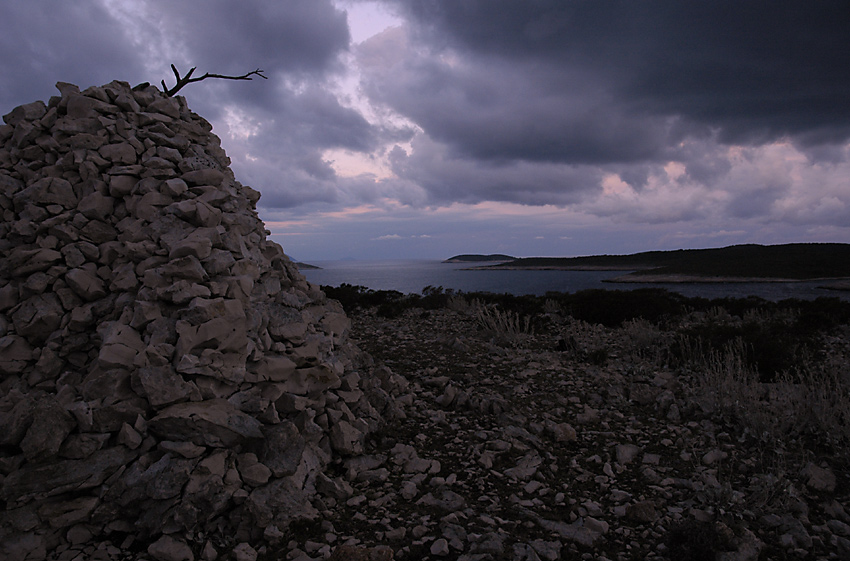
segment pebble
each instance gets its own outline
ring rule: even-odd
[[[432,555],[442,556],[446,556],[450,553],[448,541],[444,538],[440,538],[435,540],[430,547],[430,551]]]

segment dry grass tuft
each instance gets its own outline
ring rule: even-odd
[[[470,305],[470,309],[478,324],[492,335],[499,343],[512,346],[517,346],[533,334],[530,317],[521,318],[519,314],[511,311],[502,311],[496,307],[486,305],[474,299]]]
[[[451,310],[460,313],[465,313],[469,312],[470,308],[470,304],[464,296],[460,294],[453,294],[448,297],[446,307]]]
[[[760,382],[757,370],[746,362],[747,350],[741,339],[736,339],[720,351],[703,352],[698,341],[682,341],[682,346],[692,358],[690,366],[695,375],[697,399],[706,410],[714,411],[744,425],[751,434],[767,444],[779,446],[792,439],[801,438],[818,441],[838,449],[850,445],[850,385],[846,361],[808,361],[798,366],[795,372],[784,372],[772,383]]]

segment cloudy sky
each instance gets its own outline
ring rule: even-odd
[[[60,80],[86,87],[118,80],[174,84],[169,64],[203,73],[241,74],[260,67],[270,79],[239,82],[208,80],[183,89],[191,108],[209,120],[228,153],[238,180],[263,192],[257,209],[275,239],[295,259],[445,258],[457,253],[507,253],[520,256],[567,256],[665,249],[716,247],[741,243],[850,242],[850,17],[845,1],[781,1],[433,0],[74,0],[13,0],[0,6],[0,112],[56,94],[53,84]]]

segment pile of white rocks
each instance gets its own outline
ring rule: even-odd
[[[278,543],[294,521],[316,519],[317,482],[332,489],[337,480],[322,473],[331,460],[361,453],[366,435],[400,412],[392,397],[404,380],[378,368],[346,338],[349,322],[340,306],[304,280],[278,244],[271,242],[254,208],[261,194],[235,180],[227,158],[208,122],[189,110],[183,97],[170,98],[146,83],[135,88],[118,81],[81,91],[72,84],[56,84],[62,95],[14,108],[0,127],[0,536],[0,559],[90,559],[139,555],[161,560],[251,558]]]

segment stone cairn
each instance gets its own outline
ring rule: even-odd
[[[261,194],[235,180],[227,157],[209,123],[189,110],[183,97],[167,97],[155,87],[117,82],[84,90],[59,82],[60,96],[14,108],[0,127],[0,476],[0,559],[73,559],[107,543],[113,554],[166,560],[248,558],[280,544],[292,522],[318,518],[325,498],[347,485],[327,468],[340,458],[362,453],[365,436],[401,412],[392,396],[405,381],[373,363],[347,339],[349,321],[340,306],[303,278],[278,244],[271,242],[254,208]]]

